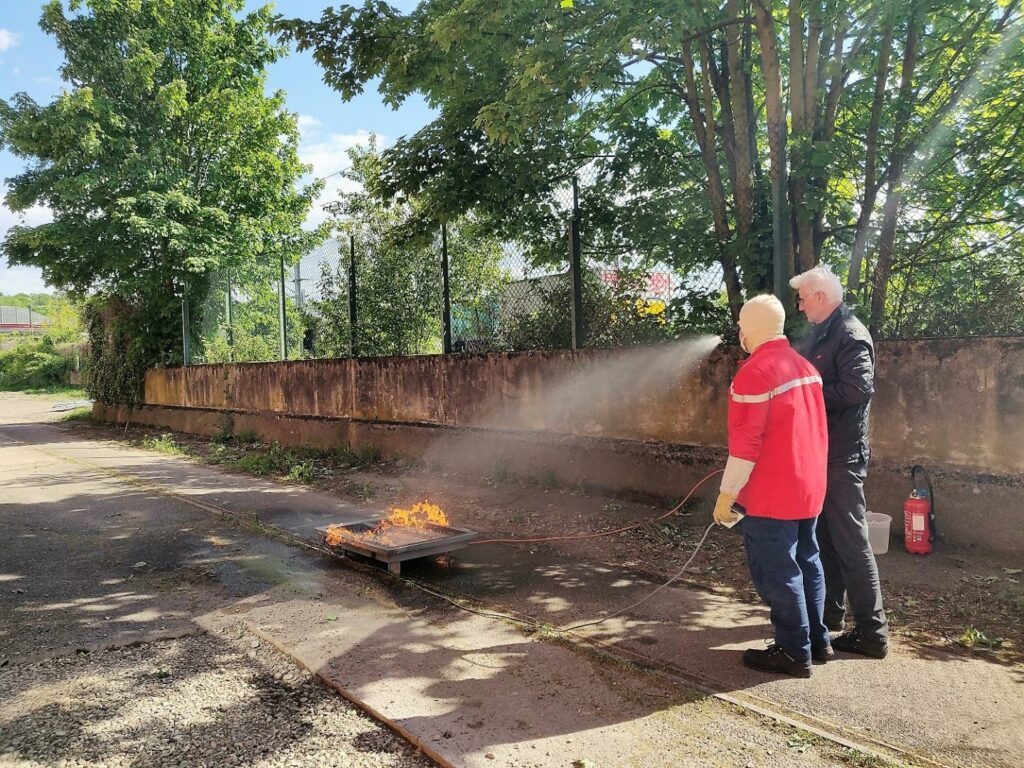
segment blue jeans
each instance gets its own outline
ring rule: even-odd
[[[775,643],[797,661],[809,660],[812,643],[815,648],[827,646],[830,641],[828,631],[823,623],[824,579],[815,532],[816,518],[800,520],[784,520],[747,516],[742,523],[748,564],[755,589],[771,610],[771,619],[775,632]]]

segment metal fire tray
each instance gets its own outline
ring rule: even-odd
[[[363,538],[345,533],[360,534],[370,531],[379,523],[380,519],[368,519],[348,523],[316,528],[322,545],[336,553],[356,553],[386,563],[390,572],[396,575],[400,573],[401,562],[418,558],[446,554],[465,547],[479,535],[474,531],[429,523],[424,528],[396,527],[389,528],[387,541],[374,538]],[[342,542],[332,546],[325,544],[329,527],[341,532]]]

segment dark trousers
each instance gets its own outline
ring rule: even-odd
[[[804,661],[810,658],[812,644],[816,648],[829,644],[828,632],[823,623],[824,580],[815,533],[815,519],[784,520],[747,516],[742,524],[748,564],[755,589],[771,610],[771,619],[775,632],[775,642],[795,660]]]
[[[869,544],[863,483],[867,472],[866,463],[828,465],[826,497],[817,530],[825,581],[824,619],[827,625],[837,627],[843,624],[847,597],[857,630],[869,638],[888,639],[888,625],[884,610],[876,561]]]

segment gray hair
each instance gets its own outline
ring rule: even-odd
[[[820,264],[790,279],[790,286],[798,291],[802,288],[813,292],[822,291],[830,303],[842,303],[844,296],[844,290],[841,282],[828,265]]]

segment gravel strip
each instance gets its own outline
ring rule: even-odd
[[[220,636],[203,635],[34,663],[0,668],[0,766],[23,768],[31,766],[191,767],[250,766],[257,768],[283,768],[343,766],[347,768],[425,768],[435,764],[394,733],[374,721],[276,651],[238,627]]]

